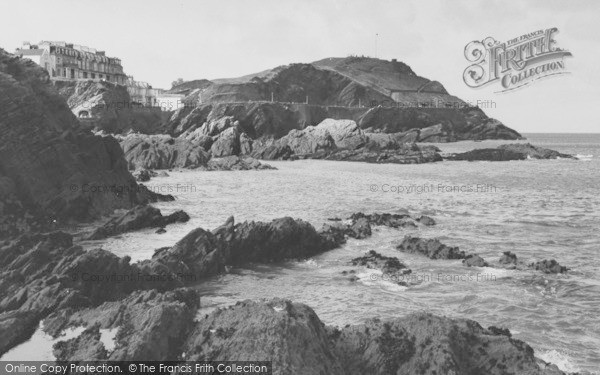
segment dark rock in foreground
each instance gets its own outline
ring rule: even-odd
[[[571,155],[565,154],[552,150],[534,146],[528,143],[526,144],[513,144],[501,145],[496,148],[477,149],[463,153],[455,154],[447,156],[446,159],[451,160],[484,161],[507,161],[514,160],[537,159],[550,159],[565,158],[574,159],[575,157]]]
[[[403,238],[402,243],[397,246],[398,250],[411,253],[416,253],[424,255],[431,259],[465,259],[467,256],[464,251],[460,251],[458,247],[451,247],[442,243],[437,239],[424,239],[408,235]]]
[[[120,301],[107,302],[97,307],[78,310],[68,309],[55,312],[44,321],[45,332],[57,337],[66,327],[85,325],[88,330],[78,337],[57,343],[54,347],[54,354],[57,360],[74,361],[109,360],[114,361],[129,360],[153,361],[179,358],[179,351],[189,331],[193,326],[197,308],[200,306],[200,298],[195,291],[187,289],[178,289],[160,294],[156,290],[135,292]],[[109,352],[100,340],[99,329],[118,329],[115,348]],[[90,348],[100,348],[90,352]]]
[[[135,180],[128,171],[123,153],[114,138],[97,136],[82,128],[65,101],[51,84],[47,71],[28,59],[22,59],[0,49],[0,239],[11,238],[25,232],[50,230],[56,226],[74,220],[91,220],[120,208],[130,208],[145,201],[138,196],[138,187]]]
[[[163,216],[159,209],[153,207],[148,205],[142,205],[134,208],[122,215],[114,218],[110,220],[100,227],[95,230],[87,239],[92,240],[97,240],[123,233],[137,230],[145,228],[161,228],[176,222],[186,222],[190,219],[188,214],[181,210],[175,212],[167,216]]]

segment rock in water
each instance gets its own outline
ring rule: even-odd
[[[186,222],[190,219],[188,214],[181,210],[175,212],[167,216],[163,216],[159,209],[153,207],[148,205],[142,205],[134,208],[122,215],[114,218],[110,220],[100,227],[95,230],[88,238],[90,240],[97,240],[123,233],[138,230],[144,228],[153,228],[157,227],[161,228],[176,222]]]
[[[397,246],[397,250],[413,253],[420,253],[432,259],[465,259],[466,255],[464,251],[460,251],[458,247],[451,247],[442,243],[437,239],[424,239],[407,235],[404,238],[401,244]]]
[[[470,267],[474,266],[477,267],[486,267],[489,265],[488,264],[483,258],[476,254],[468,254],[463,261],[463,265]]]
[[[514,160],[537,159],[548,159],[567,158],[571,159],[576,158],[571,155],[565,154],[552,150],[534,146],[528,143],[526,144],[513,144],[501,145],[496,148],[477,149],[463,153],[455,154],[447,156],[447,159],[452,160],[483,161],[507,161]]]
[[[166,135],[150,135],[132,134],[121,138],[120,143],[125,155],[129,169],[161,169],[184,168],[196,168],[201,166],[205,166],[208,161],[209,156],[202,146],[180,137],[176,138]]]
[[[553,260],[547,260],[539,261],[530,265],[530,267],[548,274],[549,273],[564,273],[568,271],[567,267],[560,265],[556,260],[552,259]]]

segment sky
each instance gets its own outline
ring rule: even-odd
[[[395,58],[408,64],[418,75],[441,82],[450,93],[470,102],[482,101],[490,103],[484,110],[488,115],[521,132],[583,132],[600,133],[600,37],[600,0],[561,1],[543,0],[513,2],[492,0],[408,0],[382,1],[364,0],[223,0],[203,1],[181,0],[169,1],[143,0],[58,0],[52,1],[0,0],[3,16],[0,25],[0,46],[11,53],[25,41],[60,40],[105,50],[107,55],[121,58],[126,73],[155,87],[169,88],[173,80],[210,79],[240,76],[291,63],[309,62],[332,56],[364,55],[386,59]],[[569,50],[574,56],[565,60],[569,74],[542,80],[521,89],[506,93],[496,93],[500,88],[498,84],[476,89],[466,86],[461,75],[469,63],[464,56],[464,48],[469,42],[491,36],[500,41],[505,41],[533,31],[557,26],[559,32],[555,37],[558,47]]]

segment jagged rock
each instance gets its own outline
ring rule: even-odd
[[[402,280],[404,275],[411,273],[411,271],[407,266],[400,262],[398,258],[384,256],[371,249],[365,256],[352,259],[351,264],[355,266],[363,266],[368,268],[381,270],[390,280],[394,280],[403,285],[407,284]]]
[[[344,374],[343,368],[332,348],[325,328],[315,313],[310,307],[285,300],[276,299],[263,303],[249,301],[239,302],[231,308],[217,310],[199,321],[187,339],[182,351],[186,353],[186,359],[193,361],[201,360],[208,361],[230,360],[234,358],[240,360],[273,361],[273,374]]]
[[[279,143],[275,143],[266,147],[262,149],[254,149],[252,155],[254,157],[258,159],[265,160],[287,160],[291,158],[294,153],[288,144],[284,145]]]
[[[239,138],[240,146],[240,154],[243,155],[251,155],[253,148],[253,142],[251,138],[245,133],[241,133]]]
[[[231,263],[237,265],[252,262],[261,262],[280,261],[286,259],[297,259],[312,256],[337,247],[338,243],[330,241],[318,233],[310,223],[300,220],[295,220],[289,217],[283,217],[267,223],[261,222],[243,222],[235,226],[235,234],[231,248]]]
[[[214,142],[211,147],[211,153],[213,157],[219,157],[235,155],[240,155],[240,135],[238,130],[234,127],[230,127],[225,130],[219,134]]]
[[[135,180],[128,171],[121,149],[112,137],[95,136],[82,128],[65,101],[51,84],[47,72],[31,60],[19,58],[0,49],[0,177],[3,186],[13,185],[14,194],[0,195],[2,210],[0,222],[0,232],[13,236],[28,228],[51,228],[66,221],[94,219],[117,208],[129,208],[140,201]],[[97,188],[106,186],[118,187],[119,191],[104,191],[98,193]],[[24,208],[20,216],[17,212],[19,206]]]
[[[505,161],[514,160],[537,159],[575,158],[571,155],[563,154],[553,150],[537,147],[528,143],[526,144],[515,144],[501,145],[496,148],[477,149],[463,153],[455,154],[447,156],[447,159],[452,160],[460,160],[477,161],[481,160],[490,161]]]
[[[441,155],[437,152],[437,148],[429,146],[421,146],[414,144],[406,144],[394,150],[371,150],[367,148],[363,148],[352,150],[339,150],[325,154],[315,155],[315,158],[323,158],[328,160],[345,161],[350,161],[385,164],[417,164],[443,161]]]
[[[424,313],[417,313],[385,321],[373,319],[363,324],[340,329],[323,325],[316,314],[308,306],[279,299],[274,299],[266,302],[245,301],[228,308],[217,310],[199,320],[187,338],[182,348],[187,360],[228,360],[232,358],[259,361],[273,361],[273,374],[382,374],[447,374],[480,373],[501,375],[511,373],[544,375],[561,372],[554,367],[542,369],[535,358],[533,349],[525,343],[485,329],[472,320],[439,317]]]
[[[155,290],[134,292],[121,301],[107,302],[97,307],[75,311],[71,309],[55,312],[44,321],[47,332],[56,336],[66,327],[84,325],[87,329],[78,337],[55,344],[54,351],[57,360],[73,361],[80,360],[90,361],[97,360],[109,360],[113,361],[128,360],[154,361],[179,359],[179,350],[194,324],[194,319],[200,300],[198,293],[191,289],[176,289],[178,290],[158,294]],[[116,344],[113,350],[107,351],[100,339],[99,329],[118,329],[115,340]]]
[[[552,273],[564,273],[568,271],[568,268],[559,264],[556,260],[552,259],[553,260],[545,260],[536,262],[531,264],[530,267],[536,270],[539,270],[547,274]]]
[[[173,138],[167,135],[149,135],[131,134],[119,140],[123,149],[127,163],[130,169],[161,169],[184,168],[195,168],[206,165],[209,156],[204,150],[202,146],[193,143],[183,138]]]
[[[489,265],[488,264],[483,258],[476,254],[470,254],[465,257],[462,262],[465,266],[472,267],[472,266],[479,267],[486,267]]]
[[[465,259],[467,256],[464,251],[460,251],[458,247],[451,247],[442,243],[437,239],[424,239],[407,235],[404,238],[401,244],[397,246],[398,250],[411,253],[420,253],[432,259]]]
[[[38,323],[40,318],[36,312],[12,310],[0,313],[0,357],[11,348],[30,338],[38,327]]]
[[[329,151],[336,148],[333,138],[327,132],[321,131],[317,131],[315,127],[307,127],[306,129],[300,130],[293,129],[285,136],[276,141],[277,147],[285,149],[286,145],[294,155],[308,155],[323,151]]]
[[[341,243],[345,243],[345,236],[346,236],[358,239],[363,239],[371,235],[371,227],[367,219],[363,217],[356,220],[351,224],[345,224],[340,222],[336,222],[332,224],[324,224],[320,232],[323,235],[330,237],[335,241]]]
[[[97,240],[123,233],[137,230],[145,228],[164,227],[169,224],[177,222],[187,222],[190,218],[188,214],[181,210],[175,212],[167,216],[163,216],[159,209],[153,207],[148,205],[137,206],[120,216],[111,219],[103,225],[95,230],[88,238],[90,240]]]
[[[533,349],[524,342],[488,331],[472,320],[441,317],[425,313],[415,313],[407,316],[385,321],[373,319],[361,325],[345,327],[341,330],[330,329],[330,333],[338,360],[344,365],[344,374],[458,374],[562,374],[555,366],[542,369],[535,356]]]
[[[0,246],[0,336],[5,338],[0,349],[4,351],[28,338],[35,330],[40,319],[57,310],[71,307],[78,308],[96,305],[105,301],[121,298],[135,290],[152,289],[166,290],[183,285],[180,279],[164,267],[142,267],[136,264],[130,264],[130,257],[121,258],[103,249],[85,250],[79,246],[73,246],[71,235],[61,232],[23,235],[7,244]],[[15,327],[1,322],[10,322],[14,318],[20,321]]]
[[[261,163],[257,160],[251,157],[247,156],[232,156],[234,155],[220,158],[211,158],[208,162],[206,166],[206,170],[218,171],[239,170],[270,170],[277,169],[269,165]]]

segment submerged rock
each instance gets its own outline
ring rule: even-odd
[[[467,256],[464,251],[460,251],[458,247],[451,247],[442,243],[437,239],[424,239],[407,235],[404,238],[401,244],[397,246],[398,250],[406,252],[423,254],[431,259],[465,259]]]
[[[146,228],[164,227],[169,224],[177,222],[187,222],[190,218],[188,214],[181,210],[175,212],[167,216],[163,216],[160,210],[149,205],[142,205],[134,208],[122,215],[111,219],[103,225],[95,230],[88,238],[90,240],[97,240],[123,233]]]

